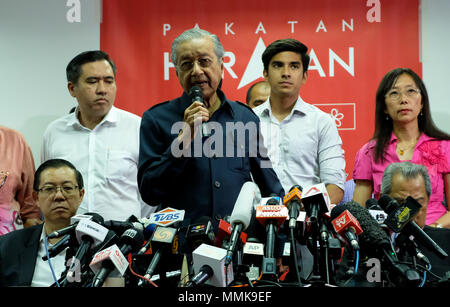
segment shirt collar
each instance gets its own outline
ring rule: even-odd
[[[305,114],[307,113],[307,107],[305,102],[299,95],[290,114],[286,119],[290,118],[294,113],[298,113]],[[270,117],[272,114],[270,102],[270,97],[263,103],[258,107],[262,109],[261,111],[261,115]]]
[[[434,139],[434,138],[429,136],[422,132],[417,142],[416,147],[427,141]],[[389,143],[390,144],[398,142],[398,139],[392,131],[391,136]]]
[[[103,119],[98,125],[98,126],[103,124],[106,123],[114,124],[118,122],[119,118],[117,109],[113,105],[110,110]],[[67,126],[75,126],[84,127],[80,122],[78,118],[79,110],[79,106],[77,106],[75,110],[75,111],[70,114],[67,122]]]

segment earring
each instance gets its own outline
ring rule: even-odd
[[[389,121],[390,117],[389,119],[389,115],[386,115],[386,121]]]

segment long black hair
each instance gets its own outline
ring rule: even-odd
[[[437,128],[432,119],[429,101],[429,97],[424,83],[420,77],[415,72],[408,68],[397,68],[390,71],[384,76],[379,85],[376,95],[375,126],[375,130],[371,140],[376,140],[376,145],[374,149],[375,161],[384,161],[384,153],[392,134],[393,128],[393,122],[391,119],[387,120],[385,111],[386,107],[385,98],[386,93],[392,88],[400,75],[407,74],[412,77],[421,94],[423,107],[421,113],[418,118],[419,131],[424,133],[428,136],[441,140],[450,140],[450,135]]]

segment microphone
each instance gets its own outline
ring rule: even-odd
[[[266,236],[265,253],[263,259],[262,265],[262,269],[263,275],[269,278],[275,278],[276,276],[275,242],[276,236],[277,231],[288,217],[288,210],[286,206],[280,205],[280,201],[275,197],[270,197],[266,204],[262,206],[257,206],[256,213],[256,217],[259,222],[266,228]]]
[[[94,213],[87,213],[85,214],[78,214],[72,217],[71,218],[71,225],[53,232],[48,235],[48,239],[56,238],[73,232],[77,226],[79,221],[83,219],[91,220],[94,215],[98,216],[98,214]]]
[[[323,183],[319,183],[308,188],[304,194],[303,192],[302,198],[302,202],[305,208],[306,213],[312,223],[316,223],[319,215],[327,213],[330,211],[330,201],[328,193],[324,184]]]
[[[189,225],[186,231],[185,239],[190,251],[194,250],[203,243],[212,245],[214,243],[215,237],[211,220],[209,216],[203,216],[198,219],[195,223]]]
[[[382,195],[379,200],[379,204],[388,215],[388,217],[385,221],[386,225],[395,232],[402,232],[399,236],[401,241],[403,235],[408,237],[412,235],[421,245],[432,251],[442,259],[448,257],[448,254],[433,240],[412,220],[419,210],[421,206],[415,199],[410,196],[406,197],[405,204],[406,205],[400,206],[397,201],[386,195]]]
[[[145,278],[150,279],[156,269],[163,254],[168,248],[172,248],[175,241],[178,245],[178,239],[176,238],[177,228],[158,226],[154,232],[151,240],[152,244],[152,249],[157,251],[153,253],[153,257],[144,275]],[[137,285],[141,286],[145,284],[145,282],[142,278]]]
[[[387,215],[379,205],[377,200],[374,198],[369,198],[366,202],[366,207],[372,216],[382,227],[387,227],[384,223],[387,217]]]
[[[243,250],[243,264],[244,264],[249,266],[249,270],[246,274],[249,280],[252,281],[258,279],[260,272],[260,266],[263,260],[264,254],[264,244],[259,242],[257,239],[250,238],[244,245]]]
[[[204,104],[202,91],[201,90],[199,86],[194,86],[190,89],[189,93],[189,97],[191,98],[192,103],[196,101],[198,101],[200,102],[206,107]],[[209,131],[208,130],[207,124],[208,123],[204,122],[202,124],[202,135],[205,137],[209,137],[210,135]]]
[[[236,201],[230,218],[230,222],[232,230],[229,245],[227,249],[227,253],[225,263],[225,265],[229,265],[232,261],[235,250],[237,245],[239,241],[239,237],[242,231],[246,230],[246,229],[250,223],[255,201],[258,197],[259,189],[254,182],[249,181],[244,183],[242,187]]]
[[[340,235],[344,235],[354,250],[359,250],[359,246],[357,237],[362,233],[362,228],[357,220],[347,209],[343,210],[340,206],[335,206],[331,212],[332,224],[336,232]]]
[[[67,286],[71,280],[76,280],[75,277],[78,273],[79,268],[84,267],[85,263],[88,258],[89,251],[93,248],[101,244],[105,239],[108,233],[108,229],[102,226],[103,222],[104,222],[103,217],[95,213],[89,213],[93,217],[90,219],[82,219],[78,222],[76,226],[75,231],[76,238],[79,243],[79,246],[75,254],[71,259],[70,266],[67,271],[65,279],[63,282],[63,286]]]
[[[223,219],[220,219],[218,227],[217,234],[215,237],[214,241],[214,245],[218,247],[224,247],[225,243],[223,242],[229,239],[227,238],[230,238],[231,234],[231,226],[228,222]],[[242,231],[240,235],[240,240],[241,240],[243,244],[245,244],[247,239],[247,233]],[[225,246],[228,247],[228,244]]]
[[[133,228],[130,228],[123,233],[119,239],[118,243],[111,246],[97,253],[94,257],[90,264],[90,267],[95,274],[92,285],[94,287],[101,287],[108,276],[115,271],[122,277],[127,268],[128,262],[126,259],[126,255],[138,249],[143,243],[144,239],[142,230]]]
[[[70,245],[70,241],[69,243],[70,238],[70,234],[66,234],[66,235],[51,247],[48,250],[50,259],[57,255]],[[43,262],[44,261],[47,261],[48,259],[47,255],[46,255],[42,257]]]
[[[362,232],[359,236],[359,242],[361,250],[365,251],[368,256],[378,258],[382,255],[382,260],[386,263],[388,268],[393,275],[393,277],[397,277],[398,284],[403,285],[406,283],[413,285],[417,285],[420,283],[421,279],[418,273],[404,264],[400,263],[392,247],[391,242],[386,233],[368,211],[368,210],[357,203],[353,201],[351,201],[338,206],[343,206],[344,210],[348,210],[359,222],[362,230]]]
[[[201,284],[205,284],[216,287],[226,287],[234,280],[233,267],[234,266],[226,265],[225,262],[227,251],[224,249],[202,243],[192,254],[193,262],[193,270],[197,273],[192,280],[191,280],[185,285],[188,287],[194,287]]]
[[[302,187],[298,185],[295,185],[290,189],[289,193],[284,196],[283,200],[283,204],[289,208],[289,227],[291,228],[295,228],[297,223],[297,219],[301,208],[302,192]]]

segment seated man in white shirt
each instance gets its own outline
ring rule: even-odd
[[[116,66],[110,57],[104,51],[88,51],[80,54],[70,61],[66,69],[69,93],[77,100],[78,105],[75,111],[60,118],[50,123],[45,132],[43,138],[41,158],[42,162],[48,159],[57,158],[65,159],[73,163],[82,174],[85,180],[87,192],[77,213],[82,214],[88,212],[100,214],[105,220],[116,220],[123,221],[133,215],[139,218],[143,216],[148,217],[155,209],[142,201],[137,184],[137,170],[139,150],[139,136],[141,117],[113,106],[116,95]]]
[[[31,286],[44,287],[52,285],[55,281],[48,262],[41,259],[46,255],[45,244],[45,237],[52,232],[69,226],[71,217],[74,216],[85,194],[82,175],[70,162],[60,159],[53,159],[45,162],[36,170],[33,188],[33,197],[41,209],[44,219],[44,223],[27,228],[15,231],[0,237],[0,287],[11,286]],[[55,273],[55,278],[60,278],[61,273],[65,271],[65,258],[66,254],[65,250],[52,258],[51,263]],[[58,242],[61,238],[48,239],[48,249]]]
[[[344,186],[346,178],[344,152],[335,122],[331,116],[314,106],[303,101],[299,95],[300,88],[307,80],[308,74],[309,56],[305,45],[294,39],[281,39],[272,43],[267,47],[262,56],[264,67],[264,79],[270,83],[270,97],[261,105],[256,107],[252,110],[260,117],[264,142],[268,150],[268,154],[274,169],[286,193],[295,185],[299,185],[304,188],[320,183],[325,183],[332,204],[337,204],[342,200],[344,193]]]

